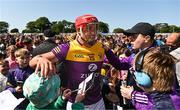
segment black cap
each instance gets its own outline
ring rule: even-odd
[[[152,37],[150,38],[154,38],[155,34],[155,29],[151,24],[143,22],[139,22],[141,23],[138,23],[130,29],[126,30],[123,32],[125,35],[138,34],[148,35]]]
[[[44,32],[44,36],[49,37],[54,37],[55,36],[55,32],[54,32],[50,29],[46,29]]]

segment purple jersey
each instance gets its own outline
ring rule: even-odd
[[[10,70],[9,74],[8,75],[8,83],[9,83],[14,87],[8,86],[7,89],[9,90],[13,93],[15,93],[16,92],[15,87],[18,87],[16,86],[21,85],[22,86],[25,81],[29,76],[31,74],[35,71],[34,70],[28,66],[24,68],[19,68],[19,67],[15,69]]]
[[[156,109],[163,110],[167,109],[170,110],[179,110],[180,108],[180,96],[175,92],[160,92],[154,91],[150,93],[142,92],[133,91],[132,96],[132,102],[136,109],[139,110],[158,110]]]
[[[59,60],[60,61],[64,61],[65,63],[65,74],[67,74],[68,86],[71,90],[74,90],[78,88],[79,84],[85,80],[91,73],[94,73],[94,79],[92,87],[86,92],[86,96],[84,102],[82,102],[86,105],[88,105],[93,104],[97,102],[102,98],[101,93],[100,80],[100,72],[102,65],[104,57],[104,50],[102,47],[101,43],[98,42],[93,46],[89,48],[81,45],[75,40],[69,43],[60,45],[54,48],[52,51],[54,54]],[[72,102],[74,102],[77,93],[73,93],[69,101]]]

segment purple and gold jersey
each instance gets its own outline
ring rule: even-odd
[[[104,58],[104,50],[100,42],[97,42],[96,44],[89,48],[81,45],[75,40],[69,43],[60,45],[54,48],[52,51],[59,61],[65,61],[65,68],[64,68],[68,78],[67,77],[68,83],[68,88],[70,88],[72,90],[78,89],[79,84],[83,81],[92,73],[94,73],[94,83],[91,89],[90,89],[86,92],[86,96],[84,102],[82,102],[86,105],[94,104],[102,98],[101,96],[100,77],[100,72]],[[71,95],[70,102],[74,102],[76,95],[75,93]]]

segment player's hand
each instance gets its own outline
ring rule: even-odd
[[[42,76],[46,78],[50,77],[51,75],[56,73],[56,68],[54,64],[50,61],[47,59],[42,57],[38,57],[38,59],[36,68],[35,72],[37,73],[40,69],[41,73],[41,77]]]

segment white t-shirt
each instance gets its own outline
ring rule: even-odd
[[[0,73],[0,92],[4,91],[6,87],[7,81],[7,77]]]

